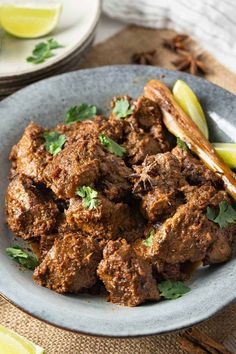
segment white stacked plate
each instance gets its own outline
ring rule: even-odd
[[[95,34],[96,27],[98,23],[101,11],[101,0],[62,0],[63,9],[59,24],[54,31],[45,37],[36,39],[19,39],[5,33],[1,33],[0,62],[0,99],[35,81],[73,69],[83,57],[86,51],[92,44]],[[56,50],[53,57],[40,64],[36,64],[28,63],[26,59],[31,55],[35,45],[52,37],[64,46]]]

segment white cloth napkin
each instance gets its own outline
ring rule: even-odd
[[[202,46],[210,52],[221,62],[236,73],[236,0],[104,0],[103,7],[105,13],[111,17],[116,18],[129,23],[155,28],[166,28],[173,29],[181,33],[185,32],[195,37]]]

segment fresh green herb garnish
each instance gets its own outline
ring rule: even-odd
[[[126,149],[121,146],[118,144],[113,140],[108,137],[104,134],[103,133],[99,135],[99,138],[101,142],[110,152],[119,157],[123,157],[126,153]]]
[[[66,116],[65,124],[70,124],[75,122],[79,122],[90,118],[96,115],[97,111],[96,106],[92,105],[89,105],[85,103],[83,103],[79,106],[74,106],[69,109]]]
[[[118,118],[124,118],[132,114],[134,110],[130,105],[129,101],[126,99],[120,99],[115,102],[115,106],[113,110],[114,114],[115,113]]]
[[[82,202],[84,207],[89,209],[90,210],[96,208],[98,204],[98,200],[97,198],[98,192],[92,188],[88,186],[83,186],[77,188],[75,193],[82,198]]]
[[[229,225],[227,224],[235,223],[236,221],[236,210],[229,204],[225,201],[221,201],[219,205],[219,211],[218,216],[214,209],[210,207],[207,208],[207,215],[208,219],[214,222],[219,224],[220,228],[224,228]]]
[[[178,137],[177,138],[177,145],[182,149],[187,151],[188,149],[188,147],[186,143]]]
[[[143,244],[148,247],[151,247],[152,245],[153,239],[155,234],[155,230],[153,228],[149,233],[147,238],[144,240],[143,239]]]
[[[160,296],[170,300],[172,299],[176,299],[182,296],[190,291],[190,288],[186,286],[183,282],[179,281],[166,280],[158,284],[158,287],[160,292]]]
[[[39,265],[39,263],[37,258],[35,255],[31,255],[26,252],[20,247],[16,245],[17,246],[10,247],[6,249],[6,253],[11,257],[18,263],[28,269],[33,270]]]
[[[59,44],[56,40],[52,39],[50,39],[46,42],[41,42],[36,45],[32,53],[32,56],[28,57],[26,60],[31,63],[36,64],[42,63],[43,62],[47,59],[52,57],[55,54],[51,51],[62,47],[64,47],[63,46]]]
[[[54,156],[58,154],[62,149],[62,148],[66,141],[66,137],[64,134],[60,134],[60,133],[56,131],[51,131],[53,132],[45,132],[43,136],[44,136],[45,142],[45,147],[48,152]]]

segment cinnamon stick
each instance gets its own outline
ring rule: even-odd
[[[224,346],[196,328],[192,328],[183,333],[179,335],[178,340],[179,345],[186,351],[191,354],[232,354],[231,352],[227,350]]]
[[[194,343],[190,341],[190,340],[186,338],[182,335],[179,335],[178,339],[177,340],[182,349],[183,349],[187,352],[191,354],[210,354],[207,352],[203,349],[198,346]]]
[[[202,332],[198,329],[196,328],[192,328],[188,330],[187,333],[193,337],[198,341],[204,343],[210,347],[215,349],[219,351],[220,353],[225,354],[231,354],[221,343],[217,342],[213,339]]]

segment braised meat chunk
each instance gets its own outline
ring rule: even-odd
[[[197,210],[189,209],[189,205],[186,204],[179,207],[177,211],[172,218],[167,219],[155,235],[153,243],[153,252],[155,252],[158,258],[168,263],[172,264],[189,261],[194,262],[204,259],[208,248],[216,238],[213,231],[212,224],[207,218],[207,217]]]
[[[159,300],[159,294],[156,281],[152,275],[152,267],[148,262],[140,257],[138,257],[130,245],[124,240],[118,240],[116,241],[110,241],[105,248],[103,254],[103,258],[98,267],[98,275],[105,285],[106,288],[109,293],[109,300],[115,303],[128,306],[136,306],[148,300]]]
[[[181,148],[177,145],[171,152],[175,155],[179,162],[181,167],[181,171],[187,180],[191,185],[198,185],[205,184],[209,182],[216,186],[220,185],[220,178],[213,172],[204,165],[204,163],[192,155],[191,152]]]
[[[165,132],[161,117],[161,113],[158,106],[152,101],[144,97],[140,97],[137,101],[133,102],[131,115],[122,119],[117,117],[113,112],[109,118],[109,122],[119,121],[123,123],[123,147],[127,150],[126,159],[130,165],[135,164],[141,164],[147,155],[151,155],[169,150],[169,144],[165,137]],[[128,97],[118,97],[114,99],[114,103],[120,100],[125,100],[131,102]]]
[[[164,152],[170,150],[170,145],[166,137],[166,131],[162,119],[162,114],[158,105],[153,101],[143,96],[140,96],[135,103],[135,110],[134,115],[136,120],[141,128],[148,132],[158,141],[161,151]]]
[[[100,183],[100,188],[102,192],[107,198],[111,200],[118,201],[124,199],[126,199],[128,195],[131,191],[132,187],[131,183],[129,182],[129,178],[132,173],[131,169],[127,167],[122,159],[112,154],[108,154],[101,160],[100,167],[101,176]]]
[[[105,133],[109,137],[115,140],[119,140],[122,139],[124,122],[111,116],[109,120],[103,116],[99,115],[91,119],[86,120],[79,122],[75,122],[71,124],[60,124],[56,126],[56,130],[63,134],[65,134],[67,138],[67,142],[70,144],[78,140],[83,136],[94,138],[94,137],[98,137],[100,133]]]
[[[97,279],[96,274],[96,269],[101,258],[101,253],[96,241],[79,233],[69,233],[64,236],[63,239],[56,239],[53,246],[48,253],[40,265],[36,268],[33,276],[35,281],[40,285],[47,287],[59,293],[80,293],[84,288],[89,288],[95,284]]]
[[[96,139],[87,139],[86,137],[82,137],[77,141],[67,145],[65,147],[47,166],[44,172],[44,176],[48,187],[51,188],[58,198],[71,198],[75,196],[75,191],[78,186],[89,185],[96,181],[99,176],[100,167],[99,158],[105,154],[99,145]]]
[[[182,280],[186,279],[187,277],[184,267],[182,267],[180,263],[170,264],[172,263],[167,263],[156,256],[156,254],[151,246],[153,240],[150,240],[150,244],[145,241],[151,235],[149,234],[144,238],[140,239],[136,239],[132,244],[134,250],[137,255],[142,258],[148,261],[152,266],[153,273],[158,281],[165,279],[170,279],[175,281]],[[151,231],[154,235],[156,230],[152,227]]]
[[[232,256],[232,249],[233,237],[235,237],[236,229],[235,225],[231,226],[233,227],[230,226],[224,229],[218,228],[220,227],[215,226],[215,240],[209,248],[203,261],[205,265],[208,264],[213,264],[222,263],[228,261]]]
[[[12,162],[12,169],[11,174],[22,174],[32,179],[37,182],[44,182],[43,174],[44,170],[51,158],[50,154],[48,154],[44,147],[44,143],[43,134],[45,130],[36,124],[34,123],[30,123],[25,130],[23,135],[18,143],[13,147],[9,157]]]
[[[176,157],[170,152],[145,157],[145,160],[141,166],[134,166],[135,172],[133,176],[134,184],[133,192],[137,197],[141,198],[141,209],[146,218],[152,222],[157,221],[160,217],[172,215],[178,205],[180,205],[182,201],[182,195],[181,190],[187,183],[181,172],[180,165]]]
[[[52,247],[56,239],[62,238],[61,237],[61,235],[57,233],[53,233],[55,234],[44,234],[41,236],[39,245],[40,259],[43,260]]]
[[[56,223],[57,217],[59,213],[57,206],[54,201],[41,193],[33,184],[32,180],[24,176],[15,176],[10,183],[8,187],[6,199],[7,222],[9,227],[16,235],[21,237],[24,239],[30,239],[35,237],[39,237],[52,231]]]
[[[207,206],[215,206],[227,198],[226,194],[220,191],[218,192],[212,187],[204,186],[195,192],[187,203],[179,207],[173,217],[166,220],[156,232],[152,244],[152,251],[160,260],[171,264],[182,263],[188,261],[192,262],[203,261],[206,259],[212,259],[212,264],[214,261],[214,256],[212,253],[212,257],[208,257],[209,253],[214,252],[215,245],[221,243],[221,246],[227,249],[231,248],[231,243],[232,237],[224,237],[223,234],[228,234],[231,229],[227,228],[223,230],[218,226],[207,218],[205,211]],[[219,251],[218,258],[218,262],[224,262],[226,258],[230,256],[229,252]],[[202,194],[202,198],[200,200],[201,190],[206,194]],[[206,188],[210,191],[206,193]],[[215,195],[213,195],[213,191],[215,191]]]
[[[130,164],[136,164],[140,163],[144,160],[147,155],[152,155],[156,153],[158,153],[162,151],[158,141],[149,134],[144,132],[140,129],[137,131],[132,131],[128,134],[124,144],[123,145],[127,152],[127,157]]]
[[[131,213],[127,204],[121,203],[115,203],[100,195],[98,198],[98,204],[96,208],[92,209],[85,208],[81,199],[82,198],[74,198],[70,199],[70,204],[68,209],[66,212],[66,220],[68,224],[72,229],[77,230],[81,230],[85,233],[97,239],[116,239],[117,237],[135,229],[136,224],[132,217]]]

